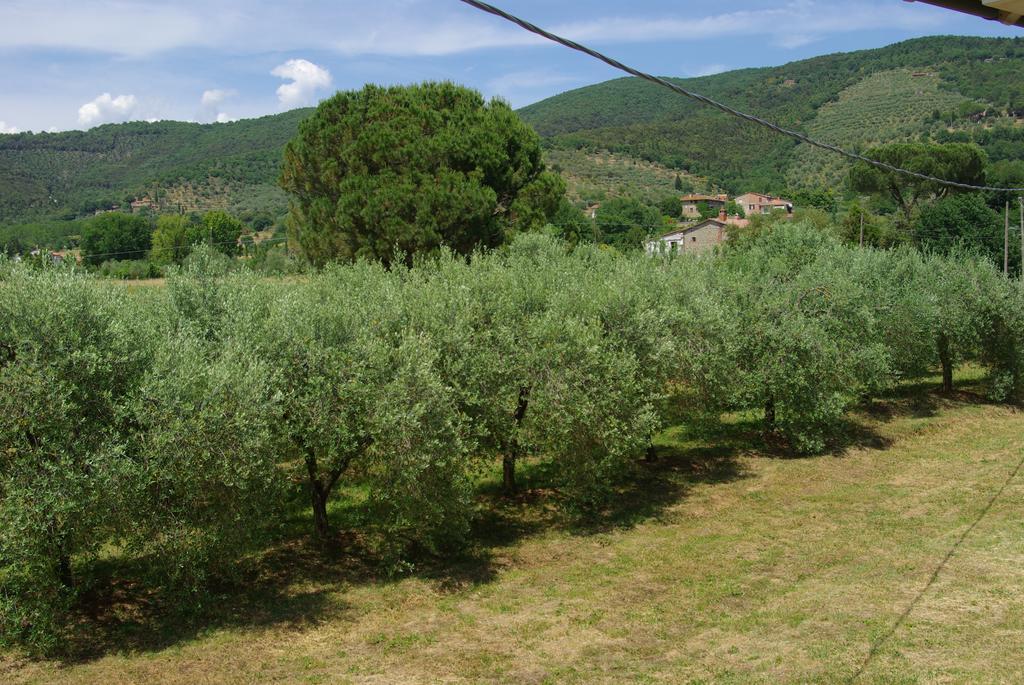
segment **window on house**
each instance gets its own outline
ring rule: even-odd
[[[696,236],[694,236],[690,238],[692,242],[696,242],[697,240]]]

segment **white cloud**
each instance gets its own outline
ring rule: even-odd
[[[16,127],[12,126],[8,126],[5,121],[0,120],[0,134],[16,134],[22,132]]]
[[[214,121],[222,123],[238,120],[221,110],[221,106],[226,100],[237,95],[237,91],[220,89],[210,89],[204,91],[201,97],[200,102],[202,112],[199,117],[201,121],[207,122]]]
[[[710,64],[698,68],[692,72],[692,75],[696,77],[709,76],[721,73],[726,71],[730,68],[723,64]]]
[[[215,108],[229,97],[235,94],[234,91],[231,91],[219,89],[210,89],[204,91],[201,97],[201,106]]]
[[[7,48],[34,47],[96,51],[133,56],[147,55],[181,46],[202,43],[210,44],[218,24],[204,21],[202,15],[171,3],[141,2],[137,0],[94,0],[90,2],[67,3],[61,0],[5,0],[0,6],[0,46]]]
[[[113,98],[110,93],[104,93],[89,102],[81,106],[78,111],[78,124],[89,127],[105,123],[115,123],[127,121],[137,114],[138,104],[135,95],[120,95]]]
[[[501,94],[503,91],[536,88],[563,84],[575,81],[576,77],[540,70],[532,70],[509,73],[494,79],[488,83],[488,89]]]
[[[554,86],[560,86],[578,82],[577,77],[539,69],[514,72],[502,75],[487,82],[483,90],[487,94],[499,97],[509,102],[513,106],[519,106],[533,99],[530,95],[534,95],[539,91],[545,91]]]
[[[332,81],[330,73],[326,69],[304,59],[291,59],[271,70],[271,74],[280,78],[292,81],[278,86],[277,95],[282,107],[296,107],[311,104],[316,91],[330,87]]]

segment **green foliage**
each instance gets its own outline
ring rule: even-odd
[[[156,278],[160,277],[162,273],[159,266],[148,260],[109,260],[103,262],[96,271],[104,277],[119,280],[134,280]]]
[[[959,143],[940,145],[921,143],[897,143],[877,147],[869,150],[864,154],[869,158],[910,171],[942,179],[968,184],[980,185],[984,183],[986,158],[984,152],[976,146]],[[904,227],[910,226],[920,205],[934,198],[941,198],[954,191],[950,186],[869,165],[859,161],[850,171],[850,184],[854,191],[885,196],[896,205],[898,212],[898,223]]]
[[[633,251],[641,248],[645,239],[650,235],[659,233],[664,224],[661,213],[656,209],[637,200],[625,198],[615,198],[602,204],[596,214],[595,225],[599,242],[613,246],[622,251]]]
[[[498,246],[514,233],[543,227],[565,190],[560,179],[545,171],[538,138],[502,100],[485,101],[477,92],[448,83],[426,83],[418,86],[383,88],[368,85],[360,91],[341,92],[321,104],[286,149],[280,185],[291,194],[290,230],[310,261],[318,266],[335,259],[350,260],[362,257],[390,261],[398,251],[410,256],[447,246],[464,255],[479,247]]]
[[[266,211],[274,217],[286,210],[286,199],[274,184],[280,171],[282,147],[295,135],[298,123],[313,111],[301,109],[281,114],[223,124],[205,125],[167,121],[102,125],[87,131],[9,135],[0,138],[0,222],[75,217],[146,195],[167,203],[166,211],[179,211],[176,200],[188,200],[204,209],[218,206],[236,211]],[[172,191],[190,189],[189,197],[179,197]]]
[[[552,235],[565,241],[572,247],[582,242],[593,242],[595,231],[594,223],[578,209],[563,198],[550,220],[548,230]]]
[[[139,433],[131,446],[141,458],[129,486],[133,502],[132,515],[125,528],[130,551],[147,560],[147,573],[170,592],[190,601],[203,598],[210,579],[237,578],[242,558],[278,519],[284,486],[277,465],[279,456],[272,435],[281,414],[276,401],[275,371],[246,344],[247,327],[240,326],[213,345],[196,330],[181,329],[164,331],[156,356],[139,388],[131,411]],[[235,296],[228,306],[237,306],[249,298]]]
[[[834,100],[821,107],[806,127],[806,132],[813,137],[851,150],[860,151],[878,144],[913,140],[930,129],[929,119],[934,108],[954,108],[967,101],[960,95],[942,90],[938,76],[930,71],[900,69],[875,73],[841,91]],[[813,189],[817,187],[840,188],[852,164],[850,160],[812,146],[800,145],[794,149],[793,159],[786,172],[787,184],[798,189]],[[806,206],[808,202],[792,197],[798,206]],[[825,210],[832,206],[815,204]]]
[[[995,187],[1010,188],[1024,188],[1024,160],[1016,160],[1012,161],[1003,159],[995,162],[988,168],[986,176],[988,185]],[[1005,207],[1005,203],[1009,203],[1012,210],[1018,200],[1024,193],[1020,192],[1014,192],[988,193],[988,200],[989,206],[998,211]]]
[[[681,193],[693,192],[696,188],[705,189],[708,185],[706,180],[660,164],[620,154],[614,154],[603,150],[548,148],[543,155],[552,171],[559,173],[566,182],[568,199],[572,202],[587,205],[617,197],[631,197],[652,205],[667,196],[677,196]],[[682,190],[676,190],[676,185],[682,186]],[[678,214],[678,206],[673,214]]]
[[[98,216],[86,223],[83,228],[80,247],[83,259],[87,264],[96,265],[111,259],[140,259],[145,257],[151,246],[151,228],[149,220],[141,216],[112,211]]]
[[[863,242],[865,246],[884,247],[889,247],[906,242],[906,235],[896,229],[891,216],[873,214],[864,206],[856,202],[851,204],[846,213],[839,224],[839,234],[847,243],[859,245],[861,240],[861,231],[863,227]]]
[[[0,225],[0,254],[14,255],[27,253],[33,249],[62,249],[76,246],[84,224],[84,221],[54,221],[39,221],[22,224]]]
[[[208,212],[202,216],[201,224],[189,224],[187,231],[188,243],[192,245],[204,243],[227,255],[234,255],[239,253],[238,241],[245,227],[238,219],[223,211],[216,210]]]
[[[187,255],[191,246],[189,238],[190,223],[187,217],[179,215],[164,215],[157,218],[156,227],[152,236],[152,246],[149,259],[152,263],[162,266],[181,262]]]
[[[1002,216],[988,207],[983,196],[977,193],[965,193],[944,198],[922,209],[915,228],[915,234],[918,244],[924,249],[947,253],[956,247],[973,249],[993,263],[1002,266],[1003,256],[1003,237],[1004,222]],[[1012,264],[1015,268],[1020,260],[1019,243],[1011,253]]]
[[[1007,108],[1021,82],[1022,40],[941,36],[910,40],[879,49],[826,55],[781,66],[733,71],[708,77],[675,80],[678,84],[782,125],[858,151],[881,144],[922,138],[943,142],[950,122],[963,129],[995,159],[1013,159],[995,152],[1011,140],[1005,136],[1016,127],[1004,126],[998,138],[986,138],[997,111],[1001,117],[1020,116],[1021,107]],[[734,194],[754,188],[838,187],[846,173],[847,163],[688,100],[644,80],[617,79],[561,94],[521,109],[522,117],[539,131],[549,148],[561,150],[606,150],[708,177]],[[958,117],[954,122],[932,120],[933,110],[955,110],[966,100],[991,105],[988,118],[976,122]],[[974,72],[984,75],[984,83],[971,77]]]
[[[725,208],[726,211],[729,216],[737,215],[742,218],[746,218],[746,213],[744,209],[738,204],[734,201],[730,201],[726,203]]]
[[[69,608],[84,586],[77,574],[88,577],[87,569],[126,513],[120,504],[133,464],[121,438],[132,429],[125,412],[132,392],[147,367],[151,350],[146,339],[139,339],[131,318],[136,311],[126,297],[98,289],[80,275],[65,269],[15,270],[8,272],[0,287],[0,544],[0,641],[20,641],[39,649],[54,645]]]
[[[251,259],[246,262],[247,266],[263,274],[280,276],[304,273],[309,267],[308,263],[300,256],[290,254],[285,244],[281,242],[263,242],[254,246],[251,251]]]

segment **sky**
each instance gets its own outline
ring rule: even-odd
[[[368,83],[388,85],[448,79],[522,106],[561,92],[622,75],[585,56],[539,39],[504,21],[454,0],[153,0],[0,0],[0,132],[84,129],[115,121],[172,119],[213,123],[276,113],[316,103],[338,90],[357,89]],[[928,35],[1024,36],[1024,31],[924,4],[892,0],[532,0],[490,0],[494,4],[550,30],[588,44],[640,69],[667,76],[698,76],[744,67],[776,65],[827,53],[879,47],[910,38]]]

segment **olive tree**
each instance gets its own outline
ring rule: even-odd
[[[320,539],[329,536],[328,501],[344,485],[366,488],[375,547],[391,562],[413,546],[436,551],[462,540],[467,529],[470,506],[466,429],[450,383],[446,383],[440,368],[446,362],[428,331],[411,327],[402,295],[406,291],[401,272],[384,270],[379,264],[360,263],[352,266],[330,268],[275,300],[265,334],[257,348],[275,369],[275,396],[282,418],[276,427],[284,465],[291,480],[304,485],[313,513],[314,531]]]
[[[132,429],[127,409],[132,394],[148,364],[152,349],[134,328],[135,306],[124,293],[108,290],[78,274],[65,270],[32,271],[19,267],[0,281],[0,631],[4,637],[42,646],[53,639],[61,624],[63,611],[71,604],[80,587],[76,571],[85,569],[121,521],[120,495],[133,470],[124,435]]]
[[[164,330],[158,339],[156,356],[139,388],[131,408],[137,432],[132,443],[132,477],[126,484],[126,495],[132,503],[132,513],[123,530],[127,550],[148,560],[148,570],[172,592],[202,597],[210,577],[226,578],[236,574],[239,560],[278,521],[283,490],[273,429],[281,417],[275,396],[274,371],[267,360],[251,353],[245,335],[224,336],[215,346],[192,330]]]
[[[737,298],[736,310],[742,321],[741,353],[738,359],[737,404],[747,408],[763,408],[767,427],[780,429],[797,451],[808,452],[822,449],[846,409],[866,392],[884,385],[890,373],[888,352],[874,333],[876,326],[871,310],[861,305],[870,294],[845,274],[842,266],[844,250],[828,237],[800,225],[775,228],[730,257],[723,296]]]

